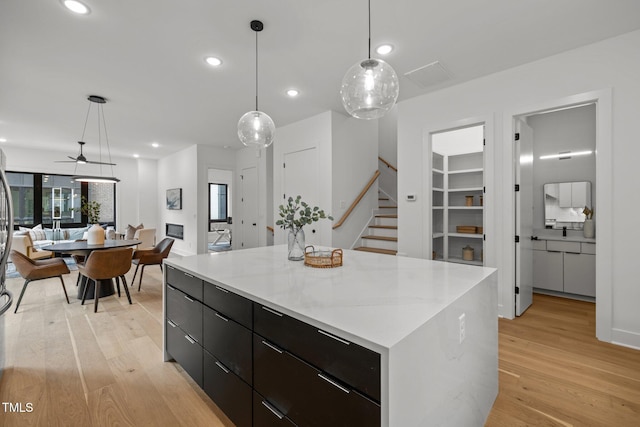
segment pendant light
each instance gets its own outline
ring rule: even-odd
[[[256,36],[256,106],[254,111],[250,111],[244,114],[240,119],[238,123],[238,135],[241,142],[247,147],[266,148],[272,144],[275,132],[275,125],[272,119],[266,114],[258,110],[258,33],[263,30],[263,22],[254,19],[250,24],[250,28],[255,32]]]
[[[80,143],[81,147],[86,144],[84,140],[87,125],[93,104],[97,105],[96,111],[97,117],[98,142],[99,146],[99,161],[89,161],[81,154],[77,159],[74,173],[76,172],[78,164],[84,164],[89,163],[99,165],[100,171],[100,176],[82,175],[78,175],[71,177],[75,182],[81,182],[117,183],[121,181],[114,177],[113,170],[114,162],[112,164],[106,124],[104,116],[103,106],[106,102],[106,98],[92,94],[88,98],[89,104]],[[102,130],[104,133],[108,155],[108,161],[102,162]],[[103,166],[109,166],[111,170],[111,176],[104,176],[102,170]]]
[[[371,58],[371,1],[368,0],[369,37],[368,42],[368,58],[358,62],[347,71],[343,79],[340,92],[343,104],[347,112],[354,117],[367,120],[380,118],[394,106],[399,93],[399,82],[396,74],[392,67],[383,60]]]

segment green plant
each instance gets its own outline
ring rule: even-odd
[[[585,206],[582,213],[584,214],[586,219],[592,219],[593,215],[593,210]]]
[[[284,229],[297,229],[301,228],[305,225],[318,221],[320,219],[328,218],[329,220],[333,220],[333,217],[325,214],[325,212],[318,207],[310,207],[306,202],[301,201],[301,197],[299,194],[295,199],[289,197],[286,205],[279,205],[279,211],[280,219],[276,221],[276,225],[277,225]]]
[[[86,215],[90,224],[95,224],[99,222],[101,206],[100,202],[92,201],[88,201],[86,197],[82,196],[81,199],[81,206],[77,209],[84,215]]]

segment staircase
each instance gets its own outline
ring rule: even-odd
[[[361,246],[353,248],[356,250],[393,255],[397,255],[397,208],[390,199],[380,195],[378,211],[374,216],[365,234],[360,237],[361,242]]]

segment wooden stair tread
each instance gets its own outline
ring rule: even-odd
[[[379,201],[387,201],[391,199],[388,198],[378,198]]]
[[[377,248],[365,247],[358,247],[353,249],[355,250],[368,252],[381,253],[381,254],[396,255],[398,251],[393,250],[381,249]]]
[[[378,214],[374,216],[377,218],[396,218],[398,217],[397,214]]]
[[[386,229],[396,229],[396,231],[398,227],[397,226],[387,225],[369,225],[369,228]]]
[[[379,206],[379,209],[391,209],[389,208],[397,209],[397,206]]]
[[[389,241],[396,242],[398,241],[397,237],[382,236],[370,235],[366,235],[361,237],[364,239],[368,239],[385,241]]]

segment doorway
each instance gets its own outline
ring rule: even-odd
[[[208,168],[208,198],[207,247],[209,252],[218,252],[231,250],[233,231],[232,218],[233,214],[232,207],[233,205],[232,190],[233,171],[221,169]]]
[[[593,217],[588,213],[595,210],[597,195],[596,147],[597,143],[597,105],[595,100],[581,104],[560,107],[514,117],[514,189],[515,241],[514,245],[515,261],[515,316],[521,316],[532,303],[532,292],[596,302],[596,241],[585,224],[585,220]]]

